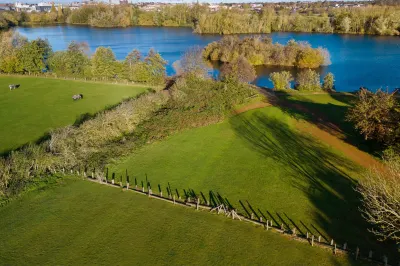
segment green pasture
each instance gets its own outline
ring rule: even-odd
[[[0,209],[0,265],[322,265],[356,265],[354,260],[342,255],[334,256],[330,250],[312,247],[307,243],[300,242],[273,232],[242,222],[202,211],[181,207],[127,191],[73,178],[64,178],[60,184],[27,193]]]
[[[115,171],[117,179],[124,179],[127,171],[132,185],[136,177],[138,187],[146,186],[146,179],[157,194],[160,186],[165,196],[168,186],[174,194],[183,198],[194,192],[204,203],[214,197],[222,199],[240,212],[250,217],[252,213],[264,220],[272,220],[276,226],[282,224],[287,228],[297,228],[297,232],[305,234],[321,235],[326,242],[334,241],[341,244],[347,242],[349,247],[354,249],[358,246],[363,249],[384,250],[385,246],[377,243],[375,239],[367,230],[367,225],[362,218],[358,209],[360,201],[354,189],[362,169],[340,153],[314,138],[309,134],[299,132],[295,127],[296,120],[275,106],[254,110],[233,117],[222,123],[201,128],[193,129],[170,137],[163,141],[148,145],[110,166],[110,176]]]
[[[31,77],[9,76],[0,76],[0,153],[17,148],[29,142],[36,141],[42,137],[52,129],[72,124],[82,119],[82,117],[95,114],[95,113],[120,102],[124,99],[134,96],[144,91],[145,87],[130,86],[67,80]],[[81,100],[77,101],[72,101],[72,95],[81,93],[85,97]],[[10,91],[8,87],[9,84],[20,84],[20,88]]]

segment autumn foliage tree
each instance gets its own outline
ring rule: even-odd
[[[388,93],[381,90],[380,89],[374,93],[365,89],[361,89],[358,93],[356,102],[349,110],[347,114],[347,119],[354,123],[356,129],[367,139],[373,139],[388,145],[395,144],[400,140],[400,112],[398,100],[395,97],[394,93]]]
[[[254,67],[249,63],[245,57],[241,56],[235,60],[229,63],[224,64],[221,68],[221,78],[224,80],[230,81],[249,82],[253,81],[256,77],[256,73]]]

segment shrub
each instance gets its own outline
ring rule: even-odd
[[[274,88],[274,90],[281,90],[290,89],[290,82],[293,81],[293,78],[290,72],[286,71],[281,71],[283,72],[275,72],[270,74],[270,80],[272,81]]]

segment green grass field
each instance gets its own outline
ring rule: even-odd
[[[0,79],[0,128],[2,128],[0,135],[0,153],[16,148],[29,142],[38,140],[52,129],[72,124],[79,119],[81,115],[88,114],[93,114],[119,102],[123,99],[131,97],[146,90],[144,87],[139,87],[85,82],[31,77],[6,77],[2,76]],[[80,93],[84,94],[84,99],[75,102],[71,99],[72,95]],[[20,88],[10,91],[8,87],[9,84],[21,84]]]
[[[354,261],[344,256],[333,256],[331,251],[311,246],[305,243],[292,240],[288,237],[245,223],[201,211],[177,206],[130,192],[78,179],[66,178],[58,184],[40,191],[27,193],[0,209],[0,265],[7,265],[322,265],[355,265]]]
[[[260,216],[291,228],[297,227],[299,232],[306,234],[307,231],[315,235],[321,234],[329,243],[332,238],[339,243],[348,242],[349,247],[354,249],[356,244],[363,248],[383,249],[367,231],[366,226],[358,210],[359,200],[353,188],[361,170],[343,155],[305,133],[298,132],[295,127],[295,120],[274,106],[261,109],[253,110],[234,117],[220,124],[191,130],[170,137],[166,140],[148,145],[112,166],[109,170],[124,178],[126,168],[131,178],[136,177],[139,183],[147,177],[155,191],[159,183],[165,194],[168,183],[174,192],[178,188],[181,195],[192,189],[198,194],[203,193],[207,199],[211,191],[215,194],[219,193],[241,212],[250,216],[252,212]]]

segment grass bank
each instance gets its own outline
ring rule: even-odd
[[[355,262],[344,256],[333,256],[330,251],[310,246],[305,243],[294,241],[275,233],[265,231],[254,226],[192,209],[187,209],[129,192],[73,178],[65,178],[58,184],[40,191],[31,192],[0,209],[0,262],[6,265],[22,265],[29,264],[52,265],[56,264],[93,265],[148,265],[152,264],[165,265],[338,265],[355,265]]]
[[[122,101],[123,99],[132,97],[146,90],[146,86],[131,86],[67,80],[32,77],[10,76],[0,76],[0,126],[3,130],[0,133],[0,153],[17,148],[29,142],[35,141],[42,137],[50,130],[78,122],[83,118],[94,114],[108,107],[116,104]],[[84,100],[72,101],[72,95],[80,93],[84,95]],[[8,87],[9,84],[21,84],[17,90],[10,91]]]

